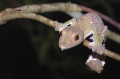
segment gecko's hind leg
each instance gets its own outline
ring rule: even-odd
[[[86,37],[86,40],[90,41],[89,42],[90,47],[91,46],[92,51],[98,53],[100,55],[102,55],[103,51],[105,48],[105,44],[106,38],[104,38],[104,39],[101,43],[101,44],[96,45],[97,43],[95,39],[94,41],[94,36],[92,32],[90,35]]]
[[[105,48],[105,43],[107,38],[105,36],[104,40],[103,40],[101,45],[94,46],[93,44],[92,49],[93,50],[91,51],[96,52],[100,55],[102,55]]]

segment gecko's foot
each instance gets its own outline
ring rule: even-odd
[[[92,46],[92,51],[98,53],[100,55],[104,54],[103,53],[104,48],[105,50],[104,46]]]
[[[100,60],[97,58],[93,58],[93,56],[91,54],[85,64],[89,66],[91,70],[98,72],[96,73],[101,73],[101,72],[103,69],[105,62]]]

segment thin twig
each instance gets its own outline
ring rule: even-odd
[[[77,12],[75,11],[79,12],[78,11],[80,12],[81,10],[80,6],[69,2],[65,3],[51,3],[45,4],[31,5],[23,6],[16,8],[13,9],[16,11],[29,12],[39,13],[50,12],[56,11],[69,12]]]
[[[0,18],[0,24],[2,24],[8,21],[9,20],[20,18],[27,18],[35,20],[43,23],[52,27],[55,27],[56,25],[57,24],[53,21],[52,21],[49,19],[43,16],[33,13],[17,12],[6,12],[8,13],[3,12],[3,15],[1,11],[2,16]]]
[[[68,2],[66,3],[54,3],[46,4],[32,5],[23,6],[16,8],[14,8],[15,11],[30,12],[39,13],[50,12],[55,11],[70,12],[79,12],[83,11],[88,12],[95,12],[96,13],[102,18],[116,27],[120,29],[120,23],[119,23],[105,15],[99,12],[87,7],[83,6],[79,6],[79,5]]]
[[[120,35],[112,31],[108,30],[107,37],[112,40],[120,44]]]
[[[105,49],[103,50],[103,54],[107,56],[117,60],[120,61],[120,55],[113,52],[109,50]],[[91,48],[91,46],[89,46],[89,42],[87,40],[82,44],[85,46],[89,48],[90,50]]]

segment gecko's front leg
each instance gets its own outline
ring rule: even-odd
[[[68,22],[62,23],[58,23],[56,20],[56,24],[55,31],[57,31],[61,32],[64,28],[68,26],[72,26],[76,23],[76,19],[74,17],[73,19],[66,21]]]
[[[105,38],[103,38],[103,40],[99,40],[99,39],[96,40],[95,37],[97,37],[93,35],[92,37],[90,37],[90,39],[88,40],[89,41],[89,45],[94,53],[95,52],[98,53],[99,55],[102,55],[103,52],[105,48],[105,44],[102,43],[104,41]],[[93,40],[91,41],[91,40]],[[90,40],[90,41],[89,40]]]

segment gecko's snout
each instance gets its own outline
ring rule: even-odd
[[[68,49],[63,45],[59,45],[59,46],[62,51],[66,49]]]
[[[63,48],[61,47],[62,52],[64,50],[65,50],[64,46]]]

